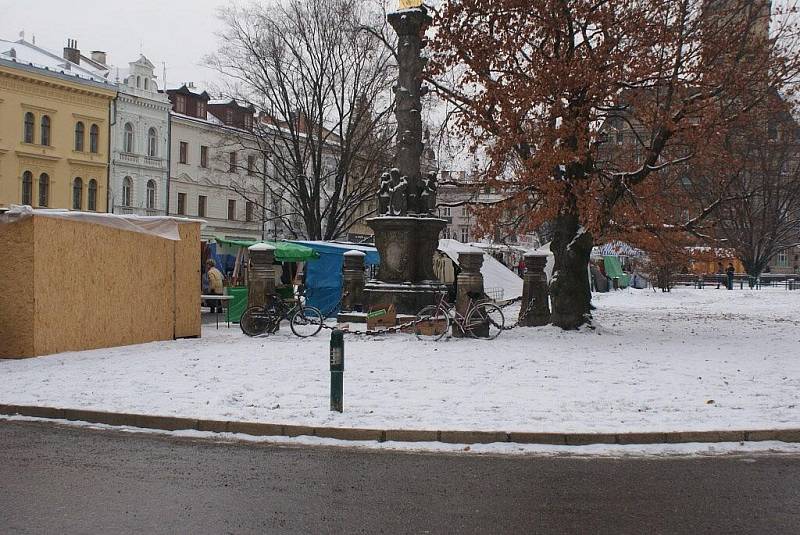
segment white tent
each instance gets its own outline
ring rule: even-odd
[[[502,296],[498,296],[498,300],[509,300],[522,296],[523,283],[521,278],[489,254],[478,248],[450,239],[440,239],[438,249],[452,259],[454,263],[458,264],[458,252],[474,252],[483,254],[483,263],[481,269],[484,281],[484,289],[491,297],[493,290],[502,290]]]

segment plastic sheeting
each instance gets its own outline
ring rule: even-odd
[[[81,221],[96,224],[128,231],[152,235],[174,241],[180,241],[178,224],[182,222],[197,222],[204,225],[203,221],[190,219],[160,216],[144,216],[83,212],[54,209],[34,209],[30,206],[12,205],[8,211],[0,215],[0,224],[13,222],[30,217],[45,217],[67,219],[74,221]]]
[[[503,290],[502,300],[509,300],[522,296],[523,282],[519,276],[489,254],[478,248],[450,239],[440,239],[438,249],[446,254],[457,264],[459,252],[475,252],[483,254],[483,263],[480,270],[484,280],[484,288],[488,290],[498,288]]]
[[[319,260],[306,264],[306,299],[308,304],[317,308],[324,314],[332,314],[336,312],[336,306],[340,299],[343,285],[343,276],[342,271],[345,252],[353,250],[365,252],[365,265],[378,265],[380,260],[377,248],[361,245],[314,241],[296,241],[295,243],[308,247],[319,253]]]

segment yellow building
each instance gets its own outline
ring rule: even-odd
[[[100,75],[22,40],[14,42],[0,40],[0,209],[16,204],[27,204],[35,207],[62,208],[107,212],[110,113],[111,103],[116,94],[115,86],[107,82]]]

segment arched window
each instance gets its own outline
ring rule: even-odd
[[[75,151],[80,151],[81,153],[84,149],[84,145],[85,129],[83,122],[77,122],[75,129]]]
[[[149,209],[154,209],[156,202],[156,184],[154,180],[150,180],[147,182],[146,191],[147,195],[146,200],[146,207]]]
[[[151,127],[148,131],[148,156],[153,157],[157,157],[157,133],[156,129]]]
[[[88,205],[87,208],[89,211],[97,211],[97,181],[94,179],[90,179],[88,186],[88,197],[87,201]]]
[[[33,187],[32,180],[33,176],[30,171],[24,171],[22,179],[22,196],[21,200],[23,205],[32,205]]]
[[[35,119],[33,113],[27,112],[24,117],[24,143],[34,143],[34,125]]]
[[[40,135],[41,141],[41,145],[49,146],[51,138],[50,133],[51,122],[49,116],[43,115],[41,121],[41,130]]]
[[[73,182],[72,208],[75,210],[82,210],[82,203],[83,183],[81,177],[76,177]]]
[[[144,88],[145,90],[149,90],[148,78],[144,78]]]
[[[137,88],[141,88],[141,77],[137,75],[136,80],[136,86]]]
[[[49,177],[46,173],[42,173],[39,178],[39,200],[38,205],[41,207],[47,207],[49,203]]]
[[[126,176],[123,180],[122,201],[122,206],[132,206],[132,193],[133,187],[132,180],[130,176]]]
[[[124,127],[123,151],[127,153],[133,153],[134,147],[134,140],[133,127],[130,123],[126,123]]]
[[[99,143],[99,127],[95,124],[93,124],[90,129],[90,153],[98,153]]]

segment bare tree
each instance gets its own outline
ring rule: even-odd
[[[717,171],[729,175],[732,192],[738,193],[715,213],[716,233],[724,246],[735,250],[749,275],[754,278],[758,277],[780,251],[800,245],[800,137],[800,128],[792,115],[790,105],[775,95],[775,105],[770,111],[762,113],[752,124],[729,141],[731,152],[736,158]]]
[[[383,11],[366,0],[282,0],[267,6],[253,4],[245,8],[233,6],[221,11],[225,27],[218,52],[208,62],[232,82],[225,92],[253,105],[258,113],[251,132],[243,133],[237,141],[244,150],[257,154],[257,172],[262,179],[264,196],[253,195],[238,183],[231,187],[259,207],[264,220],[273,222],[292,238],[335,239],[343,236],[353,226],[369,216],[377,188],[377,175],[387,165],[393,137],[391,82],[394,62],[391,50],[385,46]]]

